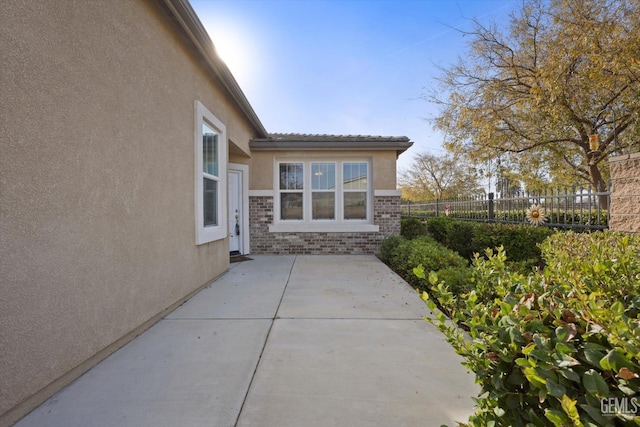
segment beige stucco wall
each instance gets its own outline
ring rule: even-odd
[[[373,190],[396,190],[396,151],[253,151],[250,162],[251,171],[250,176],[250,190],[273,190],[275,159],[298,158],[315,158],[322,159],[345,158],[349,157],[358,158],[367,158],[372,159]]]
[[[195,246],[194,181],[194,100],[199,100],[227,126],[228,137],[240,146],[231,152],[247,151],[253,130],[216,86],[165,13],[151,1],[115,0],[111,1],[3,0],[0,5],[0,30],[2,53],[0,92],[2,111],[0,170],[1,199],[0,258],[1,295],[0,302],[0,424],[11,421],[80,372],[68,373],[93,357],[104,357],[107,348],[228,269],[228,244],[226,240]],[[63,380],[43,392],[37,393],[62,376]]]
[[[640,153],[612,157],[609,160],[610,164],[611,186],[611,195],[609,226],[610,230],[626,232],[640,233]]]

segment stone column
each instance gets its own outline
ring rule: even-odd
[[[609,158],[611,179],[611,198],[609,216],[609,226],[610,230],[615,231],[627,232],[640,234],[640,153],[626,154]]]

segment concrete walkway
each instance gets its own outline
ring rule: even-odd
[[[455,425],[455,421],[465,421],[473,411],[472,397],[479,391],[458,357],[435,328],[422,319],[430,312],[410,287],[374,256],[251,256],[252,260],[231,265],[230,271],[133,341],[106,359],[39,407],[18,423],[19,427],[125,426],[174,427],[226,426],[287,427],[382,426],[386,427]]]

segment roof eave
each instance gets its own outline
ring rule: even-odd
[[[180,25],[188,37],[193,43],[205,62],[207,63],[220,79],[225,88],[252,125],[255,127],[259,137],[267,137],[268,133],[255,112],[232,74],[226,65],[217,54],[213,43],[197,15],[187,0],[163,0],[168,9],[176,20]]]
[[[254,140],[249,142],[251,150],[256,151],[290,151],[294,150],[307,151],[396,151],[398,155],[402,153],[412,146],[413,142],[409,141],[363,141],[359,142],[349,141],[288,141],[266,140]]]

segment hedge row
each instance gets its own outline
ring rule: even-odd
[[[449,283],[462,287],[467,286],[470,275],[469,263],[457,253],[445,247],[430,237],[422,236],[410,240],[400,236],[392,236],[385,239],[381,245],[380,254],[381,259],[408,282],[418,289],[423,283],[412,273],[415,267],[422,265],[430,271],[436,271],[444,277],[448,278]]]
[[[527,266],[539,265],[541,261],[541,251],[537,245],[555,232],[550,228],[525,225],[518,225],[461,221],[448,217],[435,217],[428,219],[425,224],[416,218],[406,218],[401,221],[401,234],[408,239],[427,234],[443,245],[456,252],[466,259],[471,260],[475,252],[483,254],[486,248],[495,248],[502,245],[511,261]]]
[[[422,287],[431,289],[421,294],[432,310],[437,311],[434,299],[450,313],[451,319],[468,330],[471,341],[440,312],[433,321],[475,374],[482,389],[475,414],[468,421],[472,426],[640,426],[640,313],[640,237],[607,232],[577,234],[571,232],[554,234],[539,245],[546,264],[544,270],[525,275],[512,271],[507,264],[504,249],[486,251],[486,257],[475,257],[471,290],[461,293],[452,290],[447,281],[422,266],[415,269],[416,277],[423,281]]]
[[[584,225],[593,225],[608,226],[608,211],[594,209],[593,210],[557,211],[547,211],[547,218],[546,222],[551,224]],[[526,214],[526,210],[518,211],[512,210],[508,211],[496,210],[494,214],[494,220],[499,221],[527,223]],[[488,210],[454,210],[449,213],[449,218],[466,219],[488,220]],[[436,217],[435,211],[423,210],[416,210],[412,209],[410,215],[416,217],[424,219]],[[403,215],[408,215],[408,212],[403,212]]]

